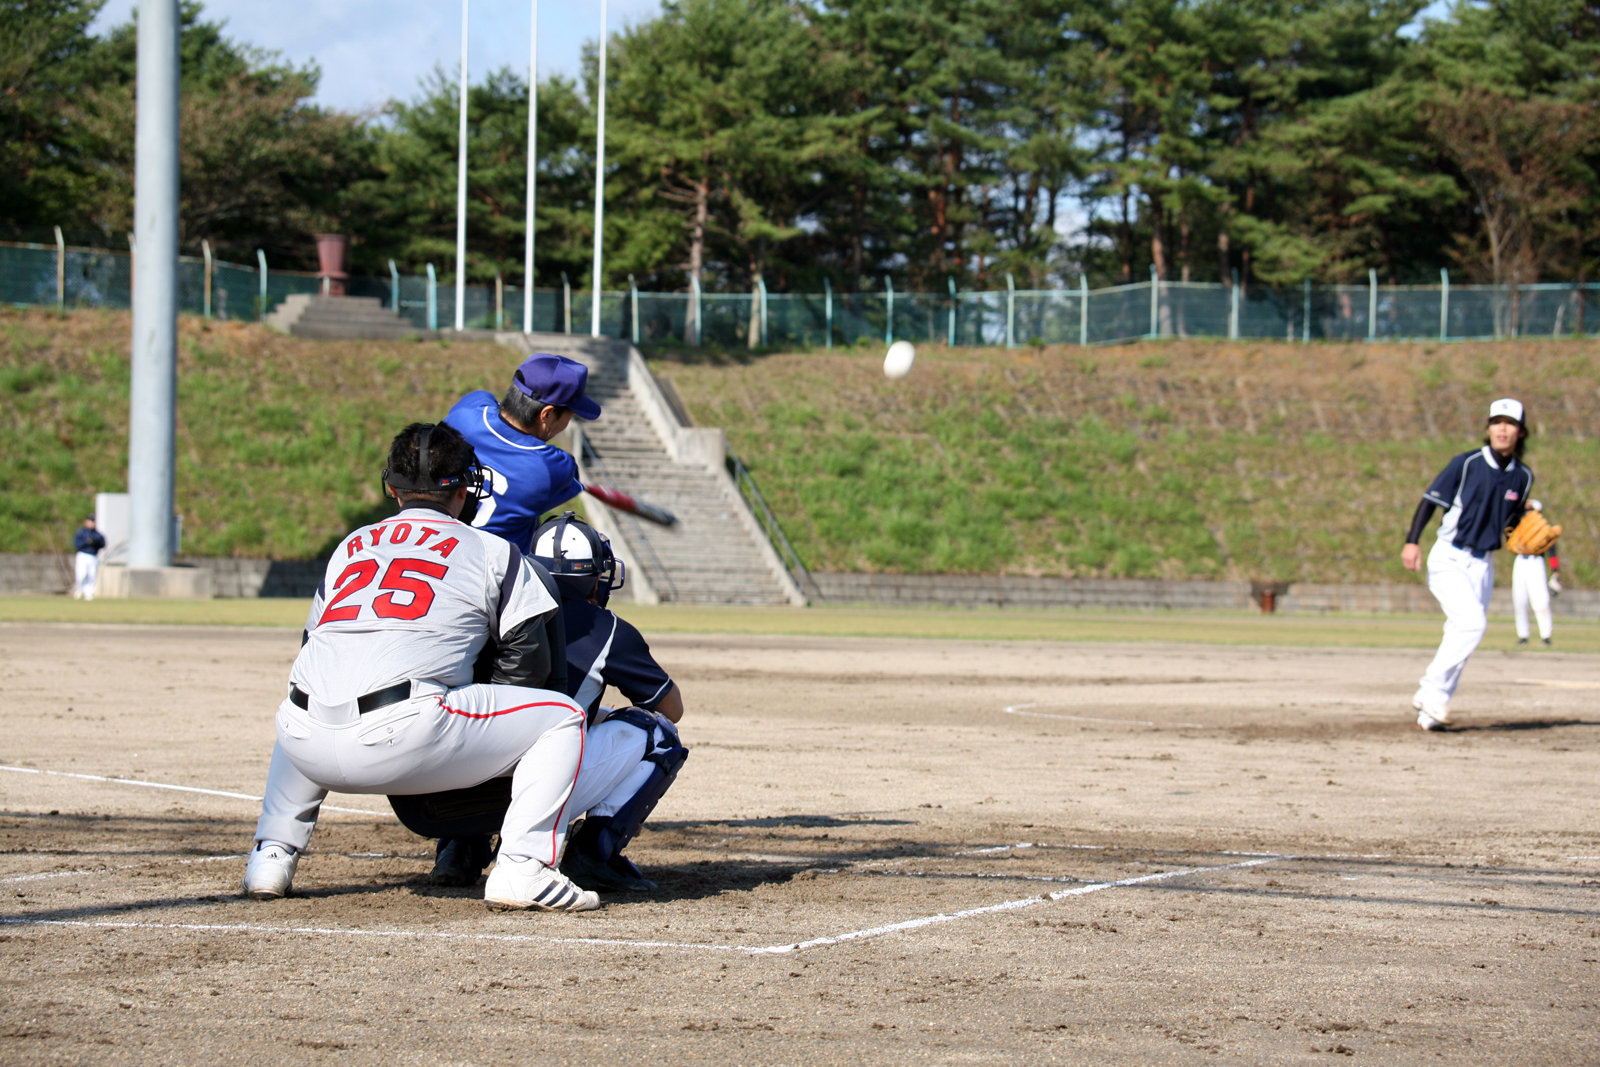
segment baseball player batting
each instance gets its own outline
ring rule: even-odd
[[[1422,567],[1421,535],[1437,509],[1445,509],[1436,540],[1427,557],[1428,587],[1446,614],[1441,643],[1413,698],[1418,728],[1431,731],[1446,729],[1451,722],[1449,705],[1467,661],[1484,636],[1487,626],[1487,610],[1494,585],[1493,553],[1501,547],[1503,532],[1518,520],[1527,507],[1534,481],[1534,474],[1521,460],[1528,434],[1524,406],[1519,400],[1504,398],[1491,403],[1483,448],[1454,456],[1425,493],[1416,510],[1400,557],[1405,568],[1415,571]]]
[[[312,605],[285,698],[276,717],[277,736],[243,891],[255,900],[286,896],[328,791],[407,795],[466,789],[509,776],[509,799],[501,825],[499,860],[485,888],[485,902],[496,908],[583,911],[598,907],[598,897],[577,887],[557,870],[585,740],[584,710],[563,693],[532,687],[551,673],[547,626],[558,605],[516,545],[460,521],[481,475],[472,447],[449,425],[410,424],[394,440],[382,479],[401,507],[393,518],[352,531],[334,553]],[[484,649],[493,648],[489,684],[472,682]]]
[[[471,443],[484,467],[484,481],[473,525],[512,540],[526,553],[530,550],[532,534],[544,514],[586,492],[608,506],[669,526],[677,521],[674,515],[613,488],[585,485],[579,480],[575,457],[548,442],[567,428],[574,418],[590,422],[602,416],[602,406],[586,395],[588,369],[584,364],[556,354],[538,353],[523,361],[515,370],[510,386],[498,400],[486,389],[469,393],[454,405],[444,419]]]

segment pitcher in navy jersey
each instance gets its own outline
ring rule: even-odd
[[[1533,472],[1521,461],[1527,435],[1525,407],[1519,400],[1504,397],[1490,405],[1484,447],[1455,456],[1428,488],[1417,508],[1400,557],[1405,568],[1418,571],[1424,563],[1420,542],[1426,525],[1437,509],[1445,509],[1436,540],[1426,559],[1428,586],[1447,616],[1441,643],[1413,698],[1419,728],[1430,731],[1447,729],[1451,721],[1449,705],[1467,661],[1482,639],[1487,628],[1487,610],[1494,585],[1493,553],[1501,547],[1505,529],[1515,525],[1527,508],[1534,481]]]

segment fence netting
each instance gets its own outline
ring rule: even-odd
[[[894,339],[955,345],[1104,344],[1163,337],[1311,340],[1466,340],[1600,334],[1600,284],[1376,286],[1343,284],[1275,287],[1176,282],[1148,282],[1096,289],[905,292],[729,293],[601,291],[600,332],[645,344],[807,348],[880,344]],[[0,242],[0,304],[128,309],[137,259],[125,251]],[[178,263],[179,310],[226,320],[260,320],[292,295],[321,293],[324,281],[313,273],[267,269],[265,283],[258,265],[213,261],[208,310],[204,258],[183,256]],[[424,275],[354,276],[345,284],[349,296],[374,299],[421,331],[455,326],[456,286]],[[466,285],[463,324],[467,327],[522,331],[525,293],[518,286]],[[594,296],[589,290],[539,289],[534,291],[532,325],[534,331],[589,333]]]

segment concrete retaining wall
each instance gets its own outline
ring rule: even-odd
[[[211,571],[215,596],[223,598],[286,597],[309,597],[313,595],[323,575],[325,564],[318,561],[280,561],[226,558],[189,558],[177,562]],[[58,564],[57,557],[47,554],[0,554],[0,595],[64,594],[70,586],[72,554],[64,554]]]
[[[69,591],[73,578],[73,553],[64,553],[59,557],[48,554],[0,554],[0,595],[62,594]]]
[[[1155,610],[1230,611],[1253,608],[1250,582],[1035,578],[1003,576],[915,575],[827,573],[812,573],[827,602],[903,606],[939,605],[961,607],[1044,608],[1085,608],[1138,611]]]
[[[1250,582],[1172,581],[1145,579],[1079,579],[982,576],[812,573],[827,603],[885,606],[928,606],[1129,611],[1237,611],[1258,609]],[[1276,613],[1288,615],[1345,614],[1415,614],[1443,617],[1435,600],[1421,581],[1411,585],[1334,585],[1291,583],[1277,599]],[[1567,590],[1553,601],[1556,616],[1580,620],[1600,620],[1600,590]],[[1491,615],[1508,616],[1512,613],[1509,589],[1496,589],[1490,607]]]
[[[1223,612],[1256,610],[1250,582],[1171,581],[1148,579],[1078,579],[990,576],[812,573],[827,603],[904,607],[927,606],[981,608]],[[1443,615],[1421,580],[1411,585],[1334,585],[1293,583],[1277,598],[1277,612],[1288,616],[1338,613]],[[217,598],[313,596],[325,570],[324,562],[221,558],[188,558],[178,562],[211,571]],[[0,595],[64,594],[70,583],[71,554],[0,554]],[[1600,590],[1568,590],[1553,600],[1557,617],[1600,622]],[[1494,591],[1490,613],[1504,618],[1512,613],[1509,588]]]

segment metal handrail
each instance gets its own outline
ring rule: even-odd
[[[765,500],[753,476],[735,453],[728,449],[725,458],[726,465],[745,499],[751,506],[767,537],[789,570],[803,585],[808,586],[812,595],[818,600],[827,600],[819,586],[784,533],[774,513]]]

